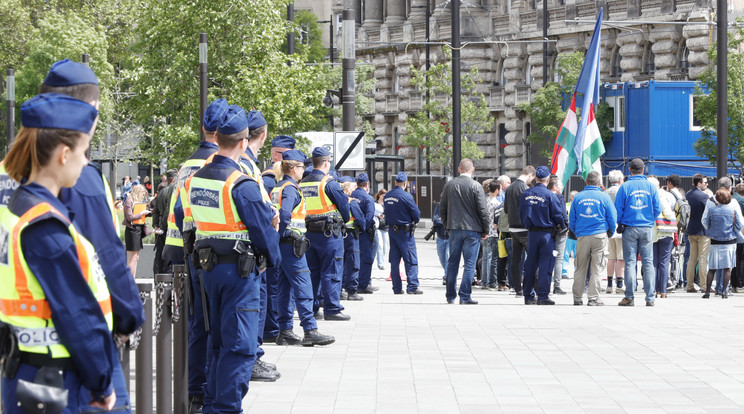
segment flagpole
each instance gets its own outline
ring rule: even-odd
[[[728,116],[727,103],[728,91],[727,61],[727,0],[717,0],[717,7],[718,19],[717,32],[717,124],[717,129],[716,133],[717,141],[717,177],[720,178],[727,175],[728,165]]]

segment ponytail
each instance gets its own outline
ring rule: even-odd
[[[60,144],[74,149],[81,135],[78,131],[62,129],[32,128],[22,127],[18,133],[12,146],[3,163],[6,171],[11,178],[19,182],[30,177],[31,173],[48,164],[53,153]]]
[[[283,179],[284,177],[284,173],[282,168],[281,168],[283,161],[278,161],[273,164],[271,168],[273,171],[275,175],[275,179],[277,183]]]

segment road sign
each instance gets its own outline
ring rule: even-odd
[[[353,148],[341,167],[340,170],[363,170],[366,168],[365,161],[365,143],[363,138]],[[360,132],[355,132],[334,132],[334,150],[333,157],[336,161],[340,160],[345,153],[351,148]]]

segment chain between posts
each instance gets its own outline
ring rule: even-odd
[[[136,330],[132,336],[129,341],[129,350],[137,350],[141,339],[142,331],[141,327]],[[147,306],[147,302],[151,297],[150,292],[140,291],[139,295],[142,302],[143,306]]]
[[[162,322],[162,317],[165,301],[166,287],[165,289],[166,282],[156,282],[156,290],[157,294],[156,299],[156,313],[155,324],[153,330],[153,336],[157,336]]]

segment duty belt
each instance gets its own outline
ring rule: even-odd
[[[404,225],[392,225],[393,231],[408,231],[414,227],[414,225],[412,224],[406,224]]]
[[[71,358],[53,358],[47,354],[40,354],[21,351],[20,354],[20,362],[26,364],[39,368],[47,366],[48,367],[55,367],[65,371],[72,370],[76,368]]]

